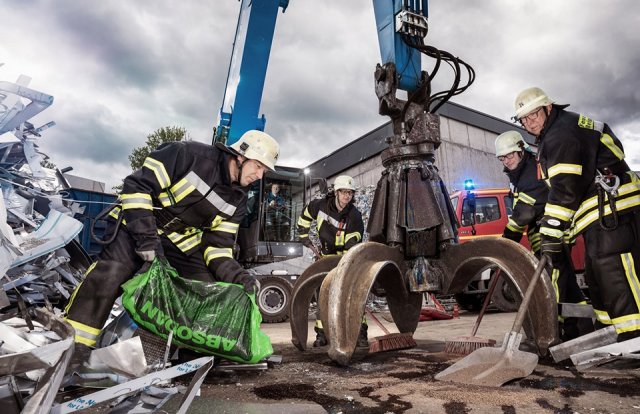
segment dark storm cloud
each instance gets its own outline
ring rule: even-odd
[[[128,166],[127,156],[133,147],[143,145],[146,135],[165,125],[185,126],[195,140],[208,142],[222,101],[240,1],[173,1],[135,2],[115,1],[92,3],[71,0],[28,2],[13,0],[3,7],[6,34],[14,37],[0,45],[0,60],[21,57],[21,73],[32,74],[43,90],[57,96],[51,114],[59,125],[48,133],[46,140],[72,142],[78,155],[60,150],[60,157],[93,160],[100,166],[112,161]],[[555,100],[573,104],[570,108],[611,124],[618,135],[626,137],[625,148],[631,159],[640,164],[638,144],[640,86],[635,68],[640,67],[640,55],[635,28],[640,24],[640,10],[634,0],[612,0],[605,3],[593,0],[546,0],[517,2],[506,0],[433,0],[429,2],[430,30],[426,42],[461,57],[475,68],[478,79],[470,89],[452,101],[506,120],[512,115],[514,97],[521,89],[534,85],[543,87]],[[388,121],[378,114],[372,72],[380,60],[373,11],[370,0],[325,0],[321,2],[292,0],[285,14],[279,13],[260,112],[267,116],[267,131],[282,141],[282,164],[305,166]],[[439,88],[445,86],[450,77],[444,66],[436,83]],[[40,60],[28,61],[29,56],[39,56]],[[425,60],[426,70],[433,64]]]

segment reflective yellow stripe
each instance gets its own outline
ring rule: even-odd
[[[640,330],[640,314],[637,313],[614,318],[610,321],[615,327],[618,334]]]
[[[66,318],[65,321],[67,322],[74,328],[75,332],[74,338],[75,342],[81,343],[88,346],[95,346],[97,339],[101,332],[101,329],[94,328],[76,321]]]
[[[186,253],[187,252],[197,246],[201,243],[202,235],[200,232],[190,237],[185,239],[175,245],[181,250],[181,251]]]
[[[152,200],[150,195],[145,193],[131,193],[129,194],[121,194],[122,208],[123,210],[132,209],[136,209],[136,208],[148,210],[153,210],[153,205]]]
[[[343,247],[345,243],[345,235],[344,231],[340,231],[336,233],[335,242],[335,244],[336,248],[341,247]]]
[[[574,215],[576,211],[558,205],[547,203],[545,207],[544,215],[551,216],[560,219],[564,221],[570,221]]]
[[[560,303],[559,297],[560,295],[558,283],[560,273],[559,269],[555,268],[553,268],[551,278],[553,287],[555,292],[556,302],[556,303]]]
[[[523,192],[519,192],[517,197],[519,201],[521,201],[520,200],[526,204],[530,205],[534,205],[536,200],[532,197]]]
[[[517,233],[523,233],[525,226],[519,226],[510,216],[506,227],[510,230]]]
[[[238,223],[235,223],[223,221],[216,226],[211,228],[212,231],[218,231],[230,233],[234,234],[238,231],[239,225]]]
[[[553,166],[548,169],[548,178],[550,179],[559,174],[569,174],[582,175],[582,166],[578,164],[571,164],[561,163]]]
[[[354,232],[347,234],[345,238],[345,245],[350,239],[355,238],[357,242],[361,240],[362,237],[360,233],[358,232]]]
[[[605,325],[611,325],[612,323],[610,318],[607,312],[602,310],[599,310],[594,308],[594,312],[596,315],[597,320],[601,323]]]
[[[625,272],[630,289],[634,297],[635,301],[636,308],[640,310],[640,281],[638,280],[638,276],[635,269],[635,265],[633,255],[630,253],[621,254],[621,259]]]
[[[180,202],[183,199],[188,195],[195,190],[195,186],[191,185],[185,177],[171,187],[171,191],[175,199],[176,203]]]
[[[300,234],[299,237],[299,239],[308,238],[308,234]]]
[[[213,259],[224,257],[228,258],[232,258],[232,248],[220,248],[208,247],[204,253],[205,262],[208,266]]]
[[[311,221],[309,221],[300,216],[297,223],[299,227],[300,226],[305,228],[309,228],[311,224]]]
[[[163,189],[168,188],[171,184],[169,176],[163,164],[160,162],[150,157],[147,157],[144,162],[143,166],[151,170],[154,174],[159,185]]]
[[[172,205],[172,200],[168,193],[169,192],[163,192],[159,194],[158,198],[160,202],[164,207],[168,207]]]
[[[562,238],[564,234],[565,233],[561,230],[552,228],[545,227],[541,227],[540,229],[540,233],[546,235],[557,238]]]
[[[623,160],[625,156],[624,153],[621,148],[616,145],[613,139],[610,135],[605,133],[601,136],[600,141],[616,156],[619,160]]]
[[[575,238],[579,234],[589,225],[599,218],[599,211],[596,209],[577,220],[574,219],[573,225],[569,233],[571,239]],[[617,212],[619,212],[633,207],[640,206],[640,194],[621,200],[619,199],[615,202]],[[604,207],[604,215],[606,216],[611,214],[611,208],[607,203]]]

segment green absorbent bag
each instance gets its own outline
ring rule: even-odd
[[[204,282],[186,279],[179,276],[176,270],[164,260],[155,259],[147,271],[139,274],[122,285],[123,291],[122,301],[124,306],[138,325],[165,339],[173,330],[173,342],[195,351],[210,355],[215,355],[238,362],[255,363],[272,354],[273,351],[269,337],[260,330],[261,316],[259,309],[255,302],[255,294],[248,295],[241,285],[219,282]]]

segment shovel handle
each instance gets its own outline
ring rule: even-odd
[[[480,313],[477,318],[471,333],[472,337],[476,335],[477,331],[492,297],[496,287],[501,275],[501,270],[499,267],[494,274],[490,283],[489,288],[484,300]]]
[[[527,311],[528,305],[533,294],[534,289],[537,284],[538,279],[540,279],[547,262],[547,256],[543,255],[540,260],[537,266],[532,279],[528,286],[522,301],[515,320],[513,325],[512,332],[519,332],[522,327],[525,315]]]

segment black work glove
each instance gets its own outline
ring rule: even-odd
[[[542,234],[541,237],[541,243],[540,250],[541,256],[547,256],[547,265],[553,265],[554,260],[553,259],[558,257],[558,256],[563,250],[563,244],[562,239],[557,238]]]
[[[156,236],[157,237],[150,237],[141,239],[137,241],[136,252],[145,262],[151,262],[157,257],[164,257],[163,249],[162,247],[160,238]]]
[[[257,278],[257,272],[250,270],[241,278],[240,282],[243,286],[246,293],[251,294],[257,294],[260,289],[260,284]]]

